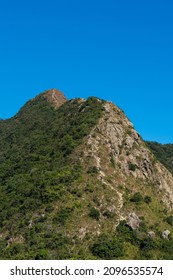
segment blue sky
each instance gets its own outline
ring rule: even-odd
[[[54,88],[60,89],[69,98],[95,96],[112,101],[123,109],[143,138],[147,140],[153,140],[163,143],[173,143],[173,112],[172,108],[173,98],[173,2],[166,0],[86,0],[32,0],[28,1],[18,0],[0,0],[0,118],[8,118],[13,116],[25,102],[39,93],[47,89]]]

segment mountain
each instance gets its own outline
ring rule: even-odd
[[[137,132],[122,110],[112,103],[93,97],[88,98],[87,100],[80,98],[69,100],[59,91],[53,89],[40,94],[26,103],[13,118],[0,122],[0,253],[1,259],[173,259],[173,253],[173,176],[163,164],[157,159]]]

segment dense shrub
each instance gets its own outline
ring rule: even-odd
[[[150,238],[151,237],[147,237],[143,239],[142,239],[140,243],[140,249],[143,250],[148,251],[153,249],[157,249],[157,244],[154,239]]]
[[[127,224],[125,220],[124,221],[120,221],[119,225],[117,226],[116,231],[118,237],[122,239],[121,240],[130,242],[130,243],[135,245],[139,243],[138,237],[136,231],[133,231]]]
[[[149,196],[145,196],[144,198],[144,202],[148,204],[152,202],[152,198]]]
[[[54,222],[59,224],[64,225],[67,219],[69,218],[72,211],[72,209],[70,208],[62,208],[62,210],[61,208],[59,212],[58,210],[58,213],[54,216],[53,220]]]
[[[93,207],[93,208],[90,209],[89,216],[94,219],[99,220],[100,216],[100,213],[98,209],[97,211],[97,209]]]
[[[173,223],[173,216],[171,215],[166,218],[167,223],[171,225],[172,227]]]
[[[131,202],[139,203],[143,201],[143,199],[142,195],[138,192],[134,194],[130,199]]]
[[[93,166],[89,168],[88,171],[89,174],[93,174],[94,175],[99,173],[99,169],[95,166]]]
[[[137,165],[132,163],[133,162],[128,162],[128,167],[130,171],[135,171],[137,167]]]
[[[107,260],[111,259],[115,259],[121,257],[123,254],[123,246],[121,242],[115,237],[110,238],[110,236],[104,235],[100,235],[98,239],[94,244],[91,250],[94,255],[99,257],[101,259],[107,259]]]
[[[173,240],[168,240],[164,239],[163,241],[163,238],[159,245],[160,249],[164,254],[164,259],[171,260],[173,259]]]

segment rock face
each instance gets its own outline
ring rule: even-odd
[[[134,213],[130,213],[128,217],[128,220],[127,225],[133,230],[134,230],[138,229],[141,222],[141,221],[138,216]]]
[[[56,89],[53,89],[46,91],[44,94],[49,102],[57,108],[64,104],[66,101],[67,103],[67,99],[64,94],[60,91]]]
[[[173,208],[173,176],[160,162],[156,160],[154,156],[150,151],[140,136],[135,130],[132,124],[121,110],[111,102],[105,102],[104,107],[105,111],[97,126],[93,129],[85,144],[84,152],[86,157],[91,159],[92,164],[98,168],[99,172],[98,179],[104,183],[111,185],[112,189],[116,189],[118,184],[124,185],[128,179],[136,181],[139,180],[144,182],[145,185],[147,181],[154,186],[161,195],[163,201],[171,211]],[[106,175],[113,178],[111,184],[105,180]],[[113,179],[114,177],[118,178],[118,182]],[[112,163],[113,169],[109,168]],[[119,206],[122,207],[122,200]]]
[[[34,100],[38,99],[41,100],[46,100],[50,103],[57,109],[62,105],[68,101],[68,100],[62,92],[56,89],[51,89],[49,90],[48,90],[36,96],[35,98],[31,99],[31,101]]]

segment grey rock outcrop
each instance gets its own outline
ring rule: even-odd
[[[134,213],[130,213],[128,216],[128,219],[127,224],[131,229],[136,230],[138,227],[139,229],[140,223],[141,221],[137,215],[133,212]]]
[[[154,231],[150,231],[149,233],[148,231],[148,237],[152,238],[153,240],[156,236],[156,235]]]
[[[111,174],[109,171],[109,175],[118,174],[121,179],[122,184],[127,177],[133,177],[133,179],[141,180],[149,182],[157,188],[158,192],[162,193],[162,200],[170,210],[173,209],[173,175],[158,161],[156,161],[154,156],[134,128],[132,124],[121,110],[111,102],[106,102],[104,105],[105,110],[96,127],[92,131],[86,143],[86,149],[84,152],[87,158],[92,158],[92,164],[99,168],[100,175],[102,174],[106,174],[110,167],[110,163],[113,162],[115,167]],[[100,151],[100,147],[102,147],[102,151]],[[133,169],[129,167],[133,165]],[[103,156],[100,156],[101,152]]]
[[[162,238],[167,239],[169,238],[170,232],[169,230],[166,230],[162,232]]]

